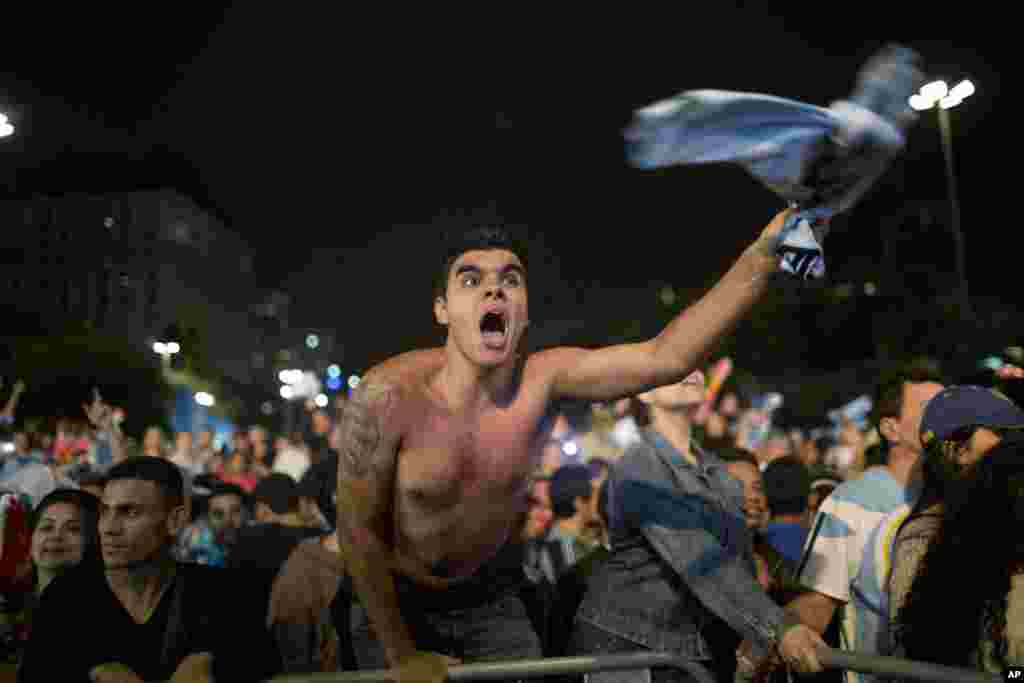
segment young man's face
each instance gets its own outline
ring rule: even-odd
[[[154,560],[161,550],[170,545],[173,536],[180,532],[185,518],[183,506],[172,508],[159,486],[155,482],[130,479],[119,479],[107,483],[104,489],[102,509],[99,525],[103,558],[107,569],[123,569]]]
[[[704,401],[705,395],[705,375],[699,370],[693,372],[680,382],[658,387],[638,396],[641,400],[663,410],[672,411],[697,408]]]
[[[209,511],[208,516],[211,527],[216,531],[230,528],[237,529],[241,527],[243,502],[240,497],[234,494],[223,494],[212,497],[209,501]]]
[[[527,296],[525,271],[518,257],[509,250],[470,250],[456,259],[449,272],[445,296],[435,301],[435,315],[438,322],[448,327],[448,339],[472,362],[483,367],[493,367],[503,364],[513,356],[528,324]]]
[[[898,419],[890,418],[883,418],[882,425],[883,434],[892,446],[901,446],[912,453],[920,454],[923,449],[920,438],[920,428],[925,406],[932,398],[943,390],[943,386],[934,382],[904,383],[901,412]]]
[[[729,474],[741,482],[743,486],[744,500],[744,512],[748,528],[761,528],[768,522],[769,514],[767,500],[764,492],[762,475],[759,469],[750,463],[741,461],[727,463],[726,468]]]

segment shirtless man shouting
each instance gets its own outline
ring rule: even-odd
[[[437,321],[448,329],[444,347],[405,353],[368,371],[343,412],[338,485],[338,531],[359,605],[352,613],[353,644],[361,669],[395,668],[402,683],[442,683],[451,661],[541,657],[540,645],[515,591],[522,576],[521,558],[504,559],[526,505],[530,479],[549,430],[551,406],[561,399],[608,401],[680,381],[705,361],[711,346],[745,315],[769,287],[770,276],[779,270],[778,243],[787,211],[776,216],[715,287],[649,341],[599,349],[557,348],[522,357],[516,351],[528,325],[527,274],[521,251],[498,229],[471,232],[449,255],[433,307]],[[822,640],[806,627],[792,626],[769,639],[785,661],[808,671],[821,670],[814,650]]]

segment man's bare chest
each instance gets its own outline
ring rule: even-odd
[[[525,410],[511,410],[482,416],[464,417],[425,412],[404,438],[399,455],[396,481],[399,497],[419,507],[444,509],[468,499],[506,501],[523,491],[536,465],[540,450],[536,433],[537,419]]]

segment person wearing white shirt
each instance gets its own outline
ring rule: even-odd
[[[275,440],[275,446],[276,456],[273,463],[272,471],[278,473],[285,473],[292,477],[296,482],[300,481],[311,464],[310,456],[302,445],[293,443],[293,441],[283,436],[278,436]]]

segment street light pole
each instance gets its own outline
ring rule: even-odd
[[[945,163],[946,179],[952,214],[951,227],[954,241],[955,261],[955,266],[958,282],[960,300],[969,316],[971,310],[967,276],[966,271],[964,240],[961,225],[961,216],[954,162],[949,109],[936,104]]]
[[[963,80],[950,90],[944,80],[931,82],[921,87],[919,93],[910,97],[909,105],[916,111],[936,110],[939,124],[945,167],[947,186],[951,208],[951,230],[954,242],[955,267],[958,281],[957,288],[958,299],[964,314],[969,318],[974,317],[970,302],[966,266],[964,239],[961,224],[961,216],[953,155],[951,125],[949,111],[975,92],[975,87],[971,81]]]

